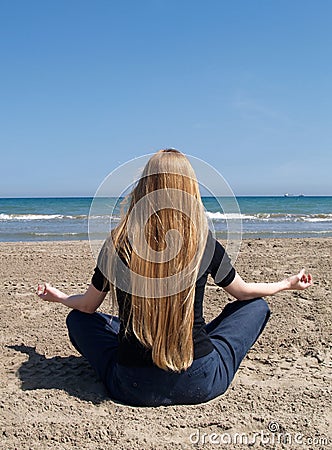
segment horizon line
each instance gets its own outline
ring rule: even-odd
[[[42,196],[38,195],[34,196],[0,196],[0,200],[7,199],[45,199],[49,198],[51,199],[80,198],[92,198],[90,199],[97,198],[125,198],[125,196],[121,197],[117,195],[113,195],[105,197],[97,197],[89,195],[62,195],[58,196],[56,195],[52,195]],[[332,197],[332,194],[287,194],[289,195],[281,194],[237,194],[239,195],[234,194],[235,198],[244,197],[260,197],[293,198],[318,197]],[[233,197],[230,195],[220,195],[201,195],[202,198],[227,197]]]

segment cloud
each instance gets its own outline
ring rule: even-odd
[[[290,126],[294,126],[293,122],[288,115],[275,109],[268,106],[261,101],[249,97],[242,94],[238,93],[235,97],[231,104],[232,108],[239,112],[243,118],[248,119],[252,119],[256,121],[262,122],[266,122],[270,123],[272,121],[279,125]]]

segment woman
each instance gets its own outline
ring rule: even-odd
[[[196,178],[188,159],[181,153],[173,149],[159,151],[149,160],[140,179],[130,195],[129,208],[117,227],[113,230],[102,247],[90,286],[84,294],[69,296],[48,284],[38,286],[37,295],[44,300],[61,303],[73,309],[67,317],[69,336],[74,346],[90,363],[106,386],[112,399],[131,405],[150,406],[177,404],[194,404],[208,401],[224,393],[230,384],[241,362],[264,328],[270,316],[269,307],[262,297],[293,289],[303,290],[312,285],[312,277],[303,270],[298,274],[276,283],[247,283],[236,272],[222,245],[209,232]],[[214,278],[215,282],[236,299],[225,307],[219,316],[205,325],[202,306],[205,285],[209,274]],[[119,318],[96,312],[109,290],[119,305]]]

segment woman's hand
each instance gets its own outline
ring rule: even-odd
[[[311,286],[312,286],[313,282],[312,277],[310,273],[306,274],[304,269],[303,269],[296,275],[294,275],[284,280],[285,286],[284,290],[302,290],[306,289]]]
[[[37,294],[39,298],[52,302],[61,302],[68,297],[68,296],[59,290],[53,287],[48,283],[44,283],[43,285],[39,284],[37,290],[36,294]]]
[[[39,298],[52,302],[62,303],[64,305],[70,308],[79,310],[83,312],[89,313],[93,313],[100,305],[104,299],[107,293],[98,291],[91,283],[87,290],[84,294],[71,295],[69,296],[64,293],[58,289],[53,287],[49,283],[42,284],[44,285],[39,284],[36,293]]]
[[[237,272],[233,282],[223,289],[238,300],[246,300],[273,295],[285,290],[304,290],[311,286],[313,283],[311,274],[305,274],[305,270],[303,269],[297,274],[278,282],[268,283],[246,283]]]

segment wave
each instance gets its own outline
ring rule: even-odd
[[[243,219],[255,219],[255,215],[250,215],[234,213],[226,213],[226,214],[219,212],[213,212],[207,211],[206,214],[210,219],[215,220],[236,220]]]
[[[252,214],[240,213],[227,213],[207,211],[206,212],[207,217],[213,221],[244,220],[242,221],[279,222],[332,222],[332,213],[324,214],[319,213],[315,214],[269,213],[256,213]],[[100,215],[89,216],[87,215],[43,214],[12,214],[0,213],[0,222],[17,221],[45,221],[56,220],[60,221],[65,220],[95,220],[120,221],[120,216]]]
[[[39,236],[77,236],[81,235],[82,236],[86,236],[87,234],[88,233],[72,232],[58,232],[60,233],[53,232],[55,233],[49,232],[33,232],[29,233],[25,233],[28,235]]]
[[[255,221],[278,222],[332,222],[332,213],[326,214],[306,214],[274,213],[264,213],[248,214],[228,213],[214,212],[206,211],[206,215],[211,219],[215,221],[222,220],[240,220]]]
[[[12,220],[21,221],[44,220],[67,219],[85,219],[88,217],[85,215],[75,215],[77,216],[58,214],[7,214],[1,213],[0,216],[0,221],[8,221]]]
[[[332,214],[327,214],[329,215],[325,215],[325,217],[321,215],[314,215],[306,218],[305,221],[310,222],[319,222],[332,221]]]
[[[53,214],[10,214],[0,213],[0,221],[22,221],[45,220],[43,221],[52,220],[78,220],[97,219],[110,220],[111,216],[107,215],[97,215],[93,216],[83,215],[75,215]],[[112,216],[112,220],[119,221],[120,217],[116,216]]]

